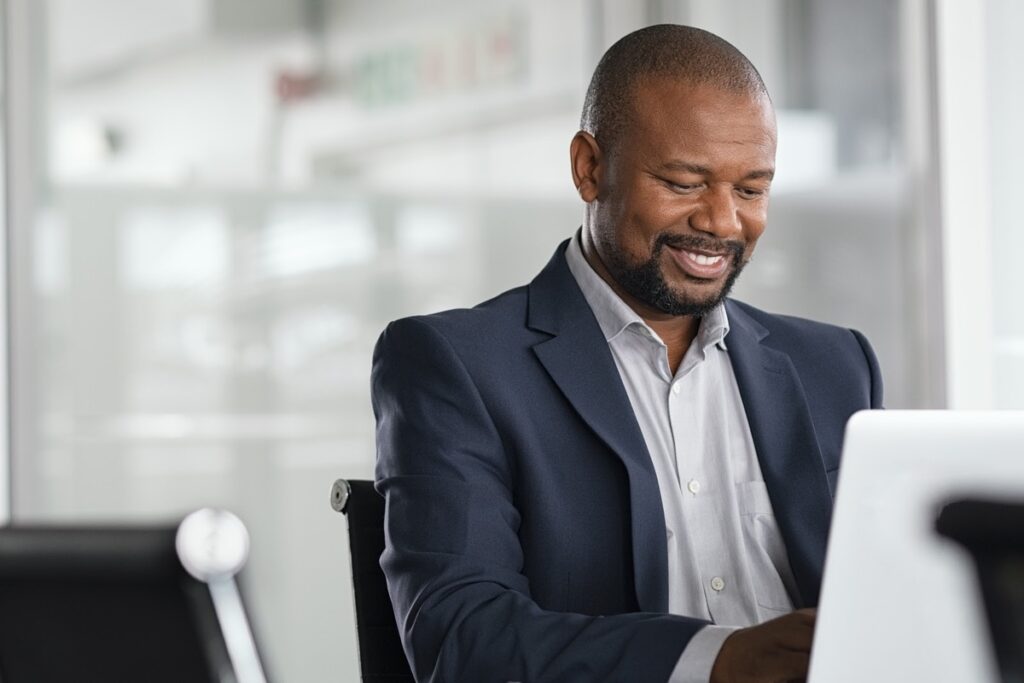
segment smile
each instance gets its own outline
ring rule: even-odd
[[[693,278],[709,280],[719,278],[728,267],[729,261],[726,254],[709,254],[683,249],[678,249],[667,247],[677,265],[688,275]]]
[[[697,263],[701,265],[714,265],[721,261],[725,257],[721,255],[712,256],[686,251],[683,253],[688,257],[692,259]]]

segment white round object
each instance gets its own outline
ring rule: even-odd
[[[249,551],[249,537],[246,527],[236,515],[227,511],[205,507],[190,514],[180,523],[176,536],[176,549],[180,560],[188,573],[201,581],[208,582],[215,579],[231,577],[241,569],[247,560]]]

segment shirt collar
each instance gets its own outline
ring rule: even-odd
[[[583,254],[580,241],[580,230],[571,240],[566,251],[567,264],[595,316],[606,341],[610,342],[633,325],[646,330],[652,339],[661,344],[660,337],[615,292],[590,265]],[[704,351],[715,344],[725,351],[725,338],[730,328],[727,314],[723,301],[702,318],[696,342]]]

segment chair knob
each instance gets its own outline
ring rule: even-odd
[[[250,544],[248,531],[240,519],[232,513],[224,510],[204,508],[187,515],[180,524],[176,533],[175,544],[179,559],[186,571],[198,580],[208,583],[232,577],[240,571],[248,559]]]
[[[333,484],[331,490],[331,506],[337,512],[344,513],[348,501],[351,494],[351,487],[347,480],[343,479],[337,479]]]

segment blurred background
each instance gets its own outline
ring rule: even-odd
[[[335,477],[371,478],[374,454],[369,375],[372,346],[388,320],[475,303],[532,278],[583,217],[569,174],[568,154],[589,76],[604,49],[627,32],[651,23],[688,23],[716,32],[737,45],[761,71],[778,109],[781,142],[768,231],[734,295],[766,309],[857,327],[872,340],[883,367],[888,407],[1023,408],[1024,395],[1024,271],[1014,263],[1024,246],[1016,197],[1024,172],[1024,95],[1016,69],[1024,50],[1014,33],[1024,22],[1024,6],[1009,0],[503,0],[499,1],[327,0],[4,0],[3,98],[6,252],[3,343],[8,356],[1,514],[19,521],[166,521],[205,504],[227,507],[245,519],[254,540],[245,586],[272,675],[291,682],[358,679],[345,520],[328,508],[328,490]]]

